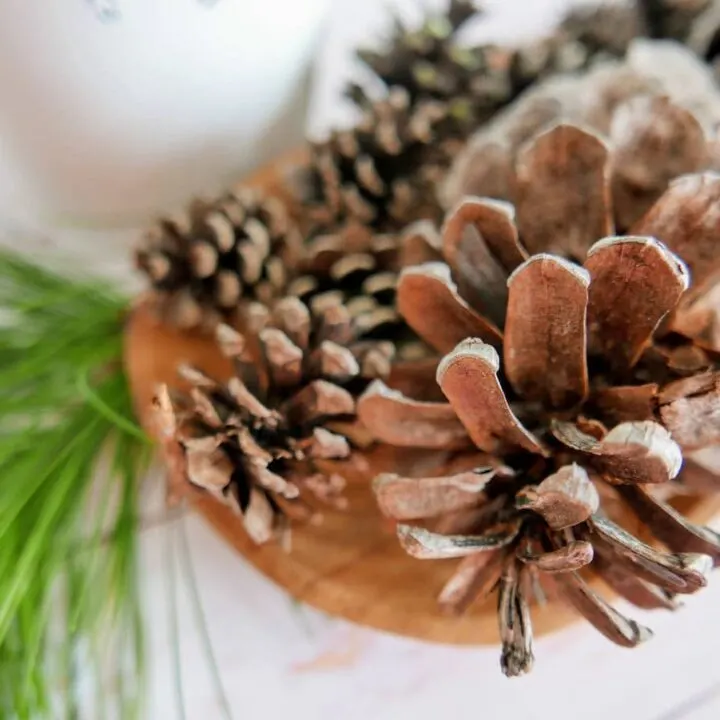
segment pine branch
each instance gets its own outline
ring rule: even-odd
[[[116,715],[128,719],[138,714],[144,653],[137,582],[137,507],[139,480],[149,461],[148,443],[132,416],[129,390],[121,366],[122,318],[128,301],[99,283],[66,278],[43,269],[5,250],[0,253],[0,460],[0,715],[5,718],[78,717],[80,702],[75,669],[82,663],[84,686],[90,674],[96,689],[93,717],[102,717],[114,706]],[[107,458],[107,469],[97,474],[100,456]]]

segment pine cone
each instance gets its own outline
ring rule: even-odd
[[[428,16],[420,28],[412,31],[396,21],[394,32],[381,51],[359,50],[358,56],[386,87],[387,98],[373,102],[359,85],[351,83],[346,91],[363,112],[363,120],[355,130],[334,133],[327,141],[314,145],[312,166],[304,180],[304,199],[314,206],[315,217],[326,227],[353,219],[381,231],[394,230],[419,217],[438,218],[437,183],[470,134],[515,100],[524,90],[548,78],[587,68],[599,58],[623,58],[633,39],[642,36],[682,40],[709,61],[716,52],[716,28],[720,26],[720,4],[706,0],[640,0],[631,6],[601,6],[571,10],[553,33],[515,48],[492,45],[464,47],[456,39],[466,22],[479,14],[469,0],[450,0],[446,14]],[[497,161],[491,156],[488,175],[493,176]],[[416,125],[423,129],[419,136],[414,129]]]
[[[378,476],[374,486],[382,512],[404,523],[424,521],[424,526],[399,524],[398,535],[405,550],[418,558],[465,558],[439,596],[442,607],[460,612],[475,600],[496,591],[502,643],[502,671],[511,676],[529,671],[533,662],[530,604],[548,586],[561,595],[608,639],[630,648],[650,637],[650,631],[618,613],[578,573],[588,567],[627,600],[642,608],[674,608],[676,594],[692,593],[704,586],[713,563],[720,561],[720,535],[687,521],[652,490],[674,481],[691,485],[711,474],[692,462],[692,452],[720,443],[720,366],[715,355],[705,356],[707,367],[673,374],[669,363],[650,360],[678,305],[703,290],[720,267],[717,219],[720,215],[720,175],[692,174],[676,180],[626,236],[614,236],[610,202],[610,155],[599,138],[576,127],[559,126],[538,137],[523,154],[516,220],[512,206],[487,199],[466,200],[446,221],[442,246],[449,265],[434,263],[404,269],[398,287],[398,307],[408,324],[438,351],[445,353],[436,375],[448,403],[418,402],[374,382],[358,402],[358,416],[377,438],[398,446],[460,450],[472,443],[487,455],[482,468],[437,479]],[[661,551],[639,539],[650,534],[668,549]],[[651,160],[663,167],[665,158],[656,153]],[[697,287],[688,290],[691,271]]]
[[[358,51],[359,58],[388,88],[401,87],[408,92],[412,103],[429,99],[443,103],[447,108],[448,119],[441,128],[446,136],[462,139],[519,95],[525,88],[550,75],[574,71],[587,66],[597,55],[622,57],[631,40],[643,32],[644,27],[634,7],[602,6],[571,10],[554,32],[536,41],[513,48],[494,45],[464,46],[458,42],[458,36],[468,21],[482,14],[467,0],[450,0],[446,14],[429,15],[419,29],[408,29],[396,20],[394,31],[381,51],[362,49]],[[347,90],[351,98],[359,97],[356,84]]]
[[[286,294],[298,297],[314,311],[339,302],[346,307],[353,319],[354,329],[360,340],[388,340],[394,343],[399,359],[416,359],[428,355],[428,349],[410,330],[398,313],[395,304],[398,273],[404,265],[423,260],[439,259],[439,237],[432,223],[421,221],[408,226],[402,234],[373,234],[367,227],[352,225],[330,234],[318,236],[308,242],[297,276],[288,286]]]
[[[386,98],[372,101],[359,85],[352,83],[347,91],[364,116],[356,129],[333,133],[327,141],[314,145],[312,168],[303,182],[305,201],[315,205],[314,218],[326,227],[349,220],[361,222],[381,231],[395,230],[419,218],[439,219],[440,211],[437,199],[437,185],[470,133],[518,96],[529,85],[550,74],[577,69],[589,61],[590,54],[567,51],[573,45],[564,32],[540,42],[514,49],[490,45],[464,49],[455,39],[463,24],[477,13],[470,1],[451,0],[447,14],[429,17],[418,31],[408,30],[397,22],[395,32],[384,51],[359,50],[359,56],[386,86]]]
[[[672,179],[683,174],[718,167],[718,156],[715,138],[704,129],[720,116],[720,95],[715,94],[697,109],[703,111],[702,120],[689,110],[657,92],[662,89],[652,80],[624,65],[600,70],[583,78],[555,85],[546,92],[520,100],[496,125],[477,135],[447,177],[443,193],[445,202],[452,205],[468,194],[490,195],[503,200],[518,201],[525,185],[534,180],[535,168],[529,165],[523,147],[542,129],[564,117],[606,133],[608,138],[598,141],[598,161],[604,162],[604,155],[610,152],[608,168],[612,174],[611,191],[615,224],[618,229],[626,230],[648,209],[667,187]],[[574,105],[573,97],[588,97],[592,92],[593,102]],[[548,144],[546,154],[553,152]]]
[[[217,326],[217,338],[224,353],[235,360],[236,374],[227,384],[219,383],[190,367],[181,368],[182,375],[192,388],[189,396],[176,401],[173,417],[168,411],[168,400],[158,402],[166,456],[171,459],[173,488],[177,496],[183,480],[226,503],[241,515],[247,532],[256,543],[265,542],[278,533],[285,535],[291,520],[313,520],[318,502],[344,508],[342,464],[350,459],[356,396],[371,380],[388,376],[394,348],[390,342],[357,341],[349,311],[341,304],[329,304],[313,313],[297,298],[286,297],[276,303],[272,312],[257,304],[248,309],[247,332],[240,334],[226,325]],[[178,457],[184,456],[184,470]]]
[[[396,19],[393,33],[381,50],[361,49],[357,51],[358,58],[380,79],[387,89],[401,87],[407,91],[412,103],[428,100],[440,101],[447,107],[448,117],[443,126],[443,133],[448,137],[461,138],[508,100],[512,92],[509,73],[510,51],[492,45],[473,47],[465,47],[458,43],[457,37],[469,20],[478,17],[483,13],[467,0],[450,0],[446,13],[428,15],[419,29],[409,29]],[[351,83],[347,93],[354,101],[359,98],[357,85]]]
[[[463,91],[462,80],[470,71],[478,69],[473,58],[464,53],[462,48],[456,45],[456,37],[467,21],[481,15],[482,11],[470,0],[450,0],[446,12],[427,15],[419,29],[407,29],[396,16],[392,34],[386,41],[382,49],[361,48],[357,50],[357,56],[387,87],[400,86],[408,91],[413,101],[428,96],[443,99]]]
[[[435,188],[449,162],[450,153],[437,130],[446,117],[446,109],[437,103],[428,100],[411,106],[408,92],[396,87],[384,100],[372,101],[363,95],[361,120],[351,129],[333,132],[327,140],[311,144],[311,161],[297,180],[301,201],[307,206],[310,218],[323,232],[350,224],[363,224],[379,232],[394,231],[414,220],[439,217]]]
[[[159,309],[166,321],[183,329],[204,325],[212,327],[220,320],[231,320],[242,300],[257,300],[267,302],[281,295],[287,282],[287,268],[293,266],[300,251],[300,235],[282,202],[276,197],[263,197],[249,188],[240,188],[214,201],[196,201],[180,216],[160,219],[142,238],[135,254],[136,267],[146,275],[157,296]]]

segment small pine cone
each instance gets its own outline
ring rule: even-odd
[[[412,103],[427,100],[440,101],[447,107],[448,117],[441,127],[445,137],[461,139],[480,122],[490,116],[496,109],[509,101],[513,95],[507,63],[508,52],[492,45],[469,47],[460,44],[457,37],[469,21],[478,17],[483,13],[468,0],[451,0],[445,13],[428,15],[419,29],[408,29],[397,21],[392,35],[380,50],[360,49],[357,53],[358,57],[382,82],[386,88],[401,87],[407,91]],[[350,85],[348,93],[353,100],[363,97],[358,95],[356,86]]]
[[[340,509],[345,508],[343,466],[350,459],[356,396],[371,380],[389,375],[393,352],[392,342],[357,341],[349,312],[340,304],[313,313],[299,299],[287,297],[277,302],[272,311],[259,304],[250,308],[247,333],[241,335],[226,325],[219,325],[216,332],[222,351],[234,361],[236,374],[228,383],[219,383],[190,367],[181,368],[182,376],[192,389],[175,403],[175,420],[160,417],[172,438],[163,437],[167,456],[174,460],[173,489],[178,490],[177,452],[172,442],[184,452],[186,482],[226,503],[242,516],[246,531],[259,544],[287,531],[290,521],[318,519],[317,508],[325,503]]]
[[[392,36],[387,39],[381,49],[360,48],[356,55],[387,87],[400,86],[408,91],[413,101],[428,96],[447,98],[453,91],[462,92],[462,79],[472,70],[477,68],[469,64],[472,60],[459,52],[460,48],[456,44],[456,37],[467,21],[480,15],[481,11],[469,0],[450,0],[447,12],[429,14],[418,29],[408,29],[396,18]]]
[[[684,42],[692,35],[696,27],[707,24],[708,13],[719,4],[714,0],[634,0],[633,5],[643,27],[643,34],[655,39],[669,39]]]
[[[266,302],[281,295],[287,282],[287,266],[292,267],[300,251],[301,238],[283,203],[276,197],[263,197],[250,188],[241,188],[213,201],[196,201],[181,215],[161,219],[146,232],[135,252],[135,262],[138,269],[145,274],[157,296],[159,310],[166,321],[181,328],[204,326],[212,327],[219,321],[232,319],[240,303],[248,299]]]
[[[439,236],[432,223],[421,221],[408,226],[402,234],[373,234],[368,228],[358,225],[349,226],[330,234],[314,237],[308,244],[296,278],[287,287],[287,294],[298,297],[315,312],[339,303],[343,304],[353,319],[353,327],[360,340],[392,340],[396,347],[398,359],[412,360],[427,356],[429,350],[409,329],[397,311],[395,300],[398,274],[402,266],[412,257],[426,260],[439,258]]]
[[[409,222],[423,218],[437,218],[439,211],[434,191],[449,161],[450,154],[436,130],[447,116],[443,105],[429,101],[411,105],[408,93],[404,89],[394,88],[385,99],[373,102],[363,95],[363,114],[360,122],[351,129],[333,132],[327,140],[311,144],[311,161],[299,181],[299,191],[313,221],[325,229],[349,224],[362,224],[381,232],[396,230]]]
[[[667,502],[666,488],[679,484],[720,488],[720,478],[694,461],[696,452],[720,445],[720,356],[681,340],[670,353],[669,331],[687,300],[718,288],[720,249],[717,238],[720,209],[720,176],[712,173],[688,174],[672,182],[626,236],[614,234],[610,197],[613,156],[597,136],[580,128],[562,124],[537,136],[523,152],[517,208],[484,198],[467,198],[446,219],[443,246],[448,264],[431,263],[403,269],[397,289],[398,305],[408,325],[445,356],[438,362],[437,379],[447,402],[419,402],[375,381],[358,401],[358,418],[378,439],[397,446],[447,450],[477,448],[486,455],[481,467],[438,477],[379,476],[373,485],[382,512],[399,521],[398,536],[405,551],[418,558],[464,558],[439,596],[444,609],[458,612],[493,593],[497,596],[504,673],[515,676],[530,671],[533,660],[530,604],[547,586],[566,600],[602,634],[622,647],[634,647],[649,638],[652,632],[612,608],[585,580],[585,571],[596,574],[627,601],[645,609],[676,607],[676,595],[694,593],[706,585],[711,568],[720,561],[720,534],[687,520]],[[669,167],[675,163],[673,143],[646,156],[641,142],[620,163],[641,178],[643,165]],[[663,548],[647,544],[637,536],[654,538]]]

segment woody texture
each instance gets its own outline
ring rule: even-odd
[[[409,325],[443,356],[437,368],[437,381],[446,401],[406,397],[377,380],[360,397],[357,414],[378,439],[398,446],[481,453],[474,470],[438,477],[377,476],[373,486],[381,512],[397,521],[398,540],[410,555],[424,560],[462,558],[438,599],[443,610],[457,613],[492,595],[497,603],[504,674],[514,676],[529,672],[533,663],[531,606],[548,596],[561,596],[609,640],[628,648],[649,639],[651,631],[617,612],[587,580],[598,575],[611,589],[638,607],[674,609],[679,596],[701,590],[720,555],[720,536],[683,518],[669,503],[676,488],[718,489],[720,481],[710,468],[694,460],[695,453],[720,441],[720,381],[715,344],[701,333],[687,332],[689,310],[712,290],[719,261],[720,176],[709,172],[672,175],[693,169],[675,157],[644,153],[653,143],[655,124],[637,130],[628,144],[613,147],[599,135],[576,126],[559,124],[538,134],[517,158],[515,205],[489,198],[464,198],[446,218],[442,239],[442,260],[404,268],[397,289],[397,307]],[[613,206],[624,207],[622,180],[630,174],[656,190],[653,206],[630,221],[625,235],[617,235]],[[668,120],[680,112],[663,99],[656,102]],[[704,141],[699,133],[693,161],[702,165]],[[684,113],[677,132],[689,143]]]

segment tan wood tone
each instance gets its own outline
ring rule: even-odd
[[[256,546],[248,539],[236,515],[216,501],[203,496],[193,504],[218,533],[261,572],[297,598],[333,616],[405,636],[458,645],[489,644],[498,642],[494,601],[473,607],[463,618],[445,617],[438,610],[435,598],[458,561],[424,561],[411,558],[402,551],[395,537],[394,525],[379,514],[370,490],[370,481],[376,472],[407,463],[408,453],[385,449],[368,453],[366,467],[358,467],[348,476],[350,508],[347,512],[327,511],[322,525],[299,527],[294,530],[292,551],[288,554],[276,545]],[[176,367],[186,361],[220,380],[229,378],[230,364],[220,356],[211,337],[198,332],[180,332],[161,325],[143,300],[138,302],[126,324],[125,359],[136,410],[145,427],[151,430],[151,400],[158,383],[179,387]],[[532,610],[536,635],[554,631],[575,620],[574,614],[556,601]],[[713,502],[682,497],[680,509],[700,523],[709,519],[720,506],[720,499]],[[272,183],[278,174],[271,172],[256,179]]]

